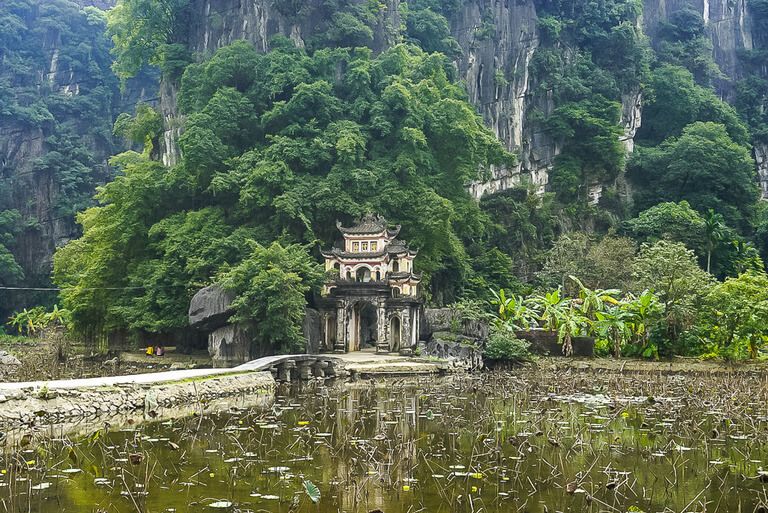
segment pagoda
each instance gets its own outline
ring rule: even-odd
[[[420,324],[422,304],[420,290],[421,277],[412,270],[417,251],[410,249],[407,243],[399,239],[400,226],[390,227],[384,217],[368,214],[352,227],[345,227],[338,221],[337,226],[343,237],[342,244],[322,253],[325,260],[325,268],[331,277],[324,286],[319,306],[322,321],[324,350],[344,352],[375,348],[377,352],[394,352],[410,355],[417,345]]]

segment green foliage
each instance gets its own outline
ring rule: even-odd
[[[660,201],[688,201],[691,207],[702,213],[711,209],[723,215],[727,224],[745,232],[749,230],[754,207],[758,194],[755,176],[754,164],[747,149],[733,141],[722,124],[697,122],[685,127],[680,137],[669,138],[657,148],[640,148],[630,161],[629,172],[631,178],[640,188],[634,197],[638,209],[645,209]]]
[[[444,57],[401,44],[375,57],[367,50],[320,50],[311,55],[288,45],[261,55],[249,43],[239,42],[218,52],[208,61],[188,67],[182,78],[179,102],[188,119],[180,141],[182,160],[169,170],[144,155],[128,152],[113,160],[123,173],[98,193],[99,206],[80,215],[85,235],[57,251],[54,278],[63,287],[62,298],[79,328],[103,323],[104,327],[164,332],[185,327],[188,301],[193,293],[228,268],[227,281],[237,293],[238,316],[253,322],[262,346],[290,348],[298,342],[296,320],[306,292],[318,286],[313,273],[293,269],[299,252],[309,259],[305,245],[321,241],[326,248],[336,239],[335,219],[349,222],[367,211],[377,211],[403,227],[403,237],[420,249],[417,264],[445,301],[458,295],[474,272],[466,261],[469,236],[482,238],[485,217],[464,186],[490,164],[509,164],[513,160],[466,102],[462,89],[448,81]],[[143,108],[134,120],[123,117],[118,131],[146,140],[155,133],[156,112]],[[257,241],[253,255],[247,256],[248,238]]]
[[[577,200],[587,201],[588,185],[613,181],[623,168],[625,151],[619,140],[622,130],[618,125],[621,113],[621,107],[619,103],[598,95],[591,99],[568,103],[556,108],[552,115],[547,119],[546,126],[556,139],[564,141],[562,151],[556,159],[554,169],[550,177],[551,187],[563,201],[570,202]]]
[[[764,347],[768,339],[768,276],[762,271],[748,271],[735,278],[729,278],[711,288],[705,300],[705,307],[700,317],[701,323],[697,331],[704,340],[709,352],[730,358],[756,358],[760,349]]]
[[[221,274],[221,286],[237,294],[233,306],[236,312],[234,320],[253,324],[257,343],[262,347],[284,353],[300,352],[304,350],[305,341],[302,332],[302,323],[305,315],[306,295],[312,290],[317,290],[322,283],[324,276],[321,266],[312,260],[304,247],[295,244],[284,246],[277,242],[265,246],[252,242],[252,253],[235,266]]]
[[[449,57],[455,57],[461,54],[461,50],[457,42],[451,35],[449,23],[445,16],[431,6],[429,2],[416,0],[409,2],[406,14],[406,34],[424,50],[428,52],[440,52]]]
[[[546,249],[550,247],[555,238],[556,230],[556,207],[552,194],[541,195],[523,188],[516,188],[483,197],[480,203],[481,208],[488,218],[487,228],[489,243],[511,258],[514,275],[522,281],[533,281],[535,271],[540,267],[545,254]],[[504,283],[488,284],[492,288],[510,287],[513,283]]]
[[[664,336],[671,345],[667,351],[681,351],[676,345],[681,334],[695,323],[696,313],[700,307],[703,299],[713,282],[713,277],[700,268],[692,251],[679,242],[662,240],[652,244],[643,244],[635,263],[634,274],[638,289],[650,289],[656,293],[664,308]]]
[[[114,124],[113,133],[117,136],[121,137],[134,144],[143,145],[147,154],[151,154],[153,148],[163,129],[162,117],[154,108],[146,104],[137,104],[135,116],[125,113],[120,114]]]
[[[186,10],[189,0],[120,0],[108,13],[108,33],[114,44],[113,52],[115,59],[112,67],[117,76],[124,80],[133,77],[146,65],[165,65],[169,71],[179,69],[178,64],[168,65],[172,61],[177,61],[179,57],[179,47],[174,44],[179,42],[187,27]]]
[[[670,202],[659,203],[640,213],[636,218],[629,220],[625,223],[625,231],[640,243],[654,243],[660,240],[669,240],[681,242],[701,255],[705,246],[706,232],[707,227],[705,219],[684,200],[678,203]]]
[[[58,305],[54,305],[52,310],[48,312],[42,306],[22,310],[13,314],[9,319],[8,324],[17,331],[18,335],[24,335],[28,337],[34,336],[41,332],[51,328],[65,328],[69,327],[71,320],[70,312],[64,309],[59,309]]]
[[[575,282],[569,278],[576,275],[590,288],[604,288],[629,290],[632,279],[632,267],[636,252],[636,243],[632,239],[610,235],[600,238],[581,232],[572,232],[561,235],[547,253],[544,265],[537,277],[544,286],[549,288],[561,286],[570,293],[576,293]]]
[[[699,12],[687,7],[682,8],[670,14],[668,22],[661,22],[657,32],[658,44],[657,56],[660,61],[669,64],[683,67],[690,71],[698,84],[709,85],[713,79],[725,78],[713,58],[713,51],[712,42],[703,18]]]
[[[501,329],[497,329],[492,331],[485,345],[483,352],[484,357],[491,360],[513,362],[519,363],[532,360],[532,356],[529,350],[530,344],[528,341],[517,338],[512,331]]]
[[[749,140],[748,130],[734,109],[716,96],[711,89],[697,85],[691,72],[679,66],[663,65],[652,72],[648,86],[647,96],[643,111],[643,123],[637,134],[637,139],[640,144],[658,144],[668,138],[682,134],[685,128],[698,121],[706,121],[724,125],[730,139],[741,145],[747,145]]]
[[[15,237],[20,229],[20,223],[21,217],[18,211],[14,210],[2,210],[0,213],[0,285],[13,285],[18,283],[24,276],[24,272],[15,259],[11,251],[15,242]]]

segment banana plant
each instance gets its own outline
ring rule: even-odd
[[[602,311],[595,312],[596,320],[594,323],[594,330],[599,337],[612,342],[614,350],[614,356],[618,359],[621,355],[621,347],[632,339],[633,314],[618,306]]]
[[[621,291],[617,289],[591,289],[585,286],[582,281],[571,274],[570,279],[578,285],[579,289],[579,296],[578,298],[579,308],[586,318],[592,321],[596,320],[596,313],[605,311],[610,306],[615,306],[619,304],[617,297],[621,295]]]
[[[571,308],[571,301],[563,297],[560,288],[553,291],[548,292],[543,296],[538,295],[531,298],[531,302],[543,329],[556,332],[559,327],[561,319],[565,317],[565,311]]]
[[[521,330],[528,329],[536,323],[536,312],[529,307],[523,297],[518,295],[513,295],[507,296],[506,292],[503,288],[498,291],[492,290],[493,298],[490,303],[497,307],[497,320],[502,324],[509,325],[515,330]]]
[[[571,356],[573,353],[573,347],[572,342],[573,338],[584,334],[588,328],[589,322],[578,309],[573,304],[569,302],[568,306],[558,309],[556,315],[558,316],[557,325],[558,342],[561,344],[564,356]]]
[[[663,311],[663,307],[655,293],[650,290],[646,289],[640,295],[636,297],[630,294],[623,303],[622,307],[630,316],[630,327],[632,334],[632,342],[640,345],[641,353],[644,353],[648,344],[651,326],[661,318]]]

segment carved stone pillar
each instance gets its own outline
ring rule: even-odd
[[[390,351],[390,341],[387,335],[387,314],[384,300],[379,298],[377,306],[377,338],[376,351],[379,353]]]
[[[402,311],[401,341],[400,346],[400,355],[412,355],[411,338],[411,321],[412,323],[410,308]]]
[[[336,339],[334,347],[334,351],[338,353],[345,353],[347,345],[347,320],[345,303],[343,301],[337,303],[336,329],[337,329]]]

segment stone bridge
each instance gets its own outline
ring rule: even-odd
[[[283,382],[301,380],[308,380],[312,378],[345,377],[348,373],[341,358],[324,354],[297,354],[293,355],[279,355],[262,357],[230,369],[230,371],[245,371],[249,372],[260,371],[270,371],[276,380]]]

